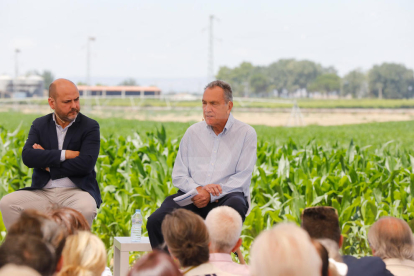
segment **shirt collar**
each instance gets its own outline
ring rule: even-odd
[[[210,253],[210,256],[209,261],[212,262],[233,262],[230,254],[222,253]]]
[[[234,123],[234,119],[235,120],[232,114],[230,112],[230,114],[227,121],[225,126],[222,132],[222,134],[226,133],[231,128]],[[212,127],[211,126],[206,124],[206,127],[212,130]]]
[[[57,114],[53,113],[52,118],[55,123],[56,126],[60,126],[61,127],[56,121],[55,117],[56,115]],[[76,115],[75,119],[71,122],[70,123],[66,128],[68,128],[75,122],[78,115]]]

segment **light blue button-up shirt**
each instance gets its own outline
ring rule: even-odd
[[[188,128],[181,141],[173,169],[172,178],[174,186],[184,192],[188,192],[200,186],[204,186],[208,184],[220,184],[223,192],[218,196],[211,195],[211,202],[216,200],[231,192],[243,192],[245,197],[249,197],[249,188],[251,181],[252,174],[257,157],[256,153],[257,149],[257,136],[255,130],[250,126],[236,119],[230,114],[223,131],[217,136],[211,127],[207,125],[205,121],[197,123]]]

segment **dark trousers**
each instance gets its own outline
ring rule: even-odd
[[[240,192],[230,193],[219,199],[218,202],[209,203],[205,208],[199,208],[192,204],[182,207],[177,204],[173,199],[184,194],[183,192],[179,191],[174,195],[172,195],[166,198],[160,207],[148,218],[146,226],[151,245],[153,249],[160,248],[164,245],[164,239],[162,234],[161,227],[162,222],[165,216],[170,213],[175,209],[180,208],[184,208],[193,212],[200,215],[204,220],[211,209],[220,206],[227,206],[231,207],[237,211],[241,216],[244,223],[246,214],[248,210],[248,203],[243,193]]]

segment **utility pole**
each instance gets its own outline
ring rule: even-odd
[[[210,82],[214,80],[214,51],[213,46],[214,40],[213,27],[214,15],[210,15],[209,20],[209,44],[208,63],[208,82]]]
[[[20,51],[17,47],[15,50],[15,76],[17,79],[18,75],[18,53],[20,53]]]
[[[91,68],[90,64],[91,54],[90,43],[93,41],[95,41],[95,37],[88,37],[87,42],[87,73],[86,82],[87,86],[90,86],[91,84],[91,78],[90,80],[91,74]],[[83,96],[89,96],[89,91],[87,90],[85,95]]]

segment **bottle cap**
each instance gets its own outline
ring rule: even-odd
[[[139,209],[135,209],[137,210],[135,211],[140,213],[142,211]]]

